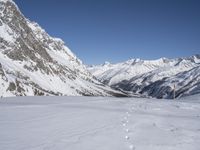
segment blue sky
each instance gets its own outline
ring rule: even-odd
[[[14,0],[17,4],[25,16],[31,20],[39,23],[51,36],[58,37],[64,40],[67,46],[86,64],[97,64],[105,62],[103,61],[117,62],[124,61],[131,58],[154,59],[165,57],[171,58],[188,56],[196,54],[200,54],[200,0],[30,0]]]

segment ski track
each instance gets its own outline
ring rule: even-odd
[[[191,100],[178,100],[174,101],[170,100],[141,99],[129,98],[120,98],[76,97],[22,97],[0,99],[0,150],[73,150],[95,150],[161,150],[199,150],[200,134],[200,102],[199,95]]]

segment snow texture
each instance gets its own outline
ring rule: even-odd
[[[0,99],[0,150],[81,150],[165,150],[199,150],[200,134],[200,95],[199,95],[177,100],[138,99],[134,98],[117,98],[87,97],[22,97],[6,98]]]

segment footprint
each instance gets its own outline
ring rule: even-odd
[[[133,112],[137,109],[134,107],[133,107],[131,108],[131,112]]]
[[[135,150],[135,147],[132,145],[131,145],[128,147],[132,150]]]
[[[156,123],[153,123],[153,126],[156,127],[157,127]]]
[[[128,129],[126,129],[126,132],[129,133],[131,131]]]
[[[124,116],[124,120],[127,120],[129,118],[125,117]]]
[[[125,136],[125,139],[128,140],[131,138],[129,136]]]
[[[136,108],[132,107],[128,112],[127,110],[125,117],[124,115],[122,123],[124,124],[122,124],[124,128],[124,130],[126,133],[125,139],[127,140],[128,144],[131,144],[131,145],[128,146],[130,150],[135,150],[135,146],[134,148],[133,144],[130,143],[129,139],[130,141],[130,137],[128,136],[130,132],[130,129],[127,127],[129,122],[129,116],[130,118],[132,111]]]

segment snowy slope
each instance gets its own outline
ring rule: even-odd
[[[24,97],[6,98],[0,99],[0,150],[81,150],[165,150],[199,150],[200,132],[200,95],[198,95],[177,100],[166,100],[150,99],[120,98],[84,97]]]
[[[112,85],[124,80],[125,79],[130,79],[134,76],[148,72],[156,69],[162,67],[166,66],[168,63],[166,65],[165,61],[168,62],[167,60],[163,58],[163,59],[154,60],[152,61],[148,61],[137,59],[132,59],[125,62],[115,64],[111,64],[108,62],[107,62],[102,65],[88,67],[88,68],[92,74],[102,81],[107,83],[110,85]],[[174,64],[176,62],[170,62],[170,64]]]
[[[166,76],[163,78],[157,77],[158,76],[155,72],[155,74],[147,74],[145,77],[146,81],[145,82],[150,84],[142,85],[140,87],[140,93],[144,95],[151,95],[152,97],[163,98],[173,98],[173,94],[174,86],[175,84],[175,95],[176,97],[180,97],[197,94],[200,93],[200,66],[197,66],[188,71],[184,71],[171,76]],[[136,78],[132,80],[127,84],[127,86],[131,86],[134,85],[130,83],[134,82],[138,82]],[[157,78],[157,80],[153,82],[151,81],[150,81],[152,76],[156,76]]]
[[[113,88],[120,89],[129,93],[130,94],[140,94],[160,98],[172,98],[174,85],[176,85],[176,89],[177,93],[176,97],[180,97],[184,95],[188,95],[198,93],[200,93],[199,89],[200,85],[199,80],[200,72],[196,70],[200,67],[200,55],[195,55],[190,57],[186,58],[171,59],[163,58],[156,60],[149,60],[151,61],[136,59],[128,60],[128,61],[116,64],[104,63],[106,64],[96,66],[92,66],[88,67],[89,71],[95,76],[102,82],[107,84],[113,87]],[[188,86],[186,91],[184,86]],[[193,84],[188,85],[190,82]]]
[[[120,95],[120,93],[113,90],[99,82],[89,73],[85,66],[71,51],[64,43],[61,39],[51,37],[36,23],[26,19],[12,0],[0,0],[0,96],[30,95],[99,95],[103,96]]]

